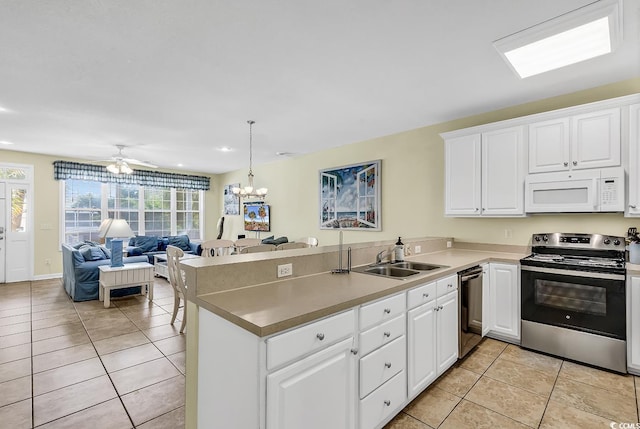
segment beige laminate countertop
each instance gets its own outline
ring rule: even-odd
[[[525,254],[480,251],[456,249],[450,249],[443,251],[412,256],[406,260],[448,266],[404,279],[389,278],[354,272],[347,274],[322,273],[252,286],[233,290],[196,296],[197,305],[222,317],[260,337],[267,336],[350,308],[395,293],[456,273],[461,270],[485,262],[496,262],[517,263]]]

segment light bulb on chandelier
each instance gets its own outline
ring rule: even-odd
[[[268,190],[267,188],[260,188],[256,189],[253,182],[254,176],[252,170],[252,126],[256,122],[252,120],[248,120],[250,135],[249,144],[250,142],[250,161],[248,177],[248,185],[243,187],[236,187],[232,188],[233,194],[243,198],[258,198],[262,199],[266,197]]]

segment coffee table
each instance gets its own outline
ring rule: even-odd
[[[169,277],[167,263],[167,257],[166,253],[154,255],[154,270],[155,276],[164,278],[169,281]],[[186,259],[199,258],[199,256],[192,254],[186,254],[180,259],[182,260]]]
[[[126,264],[121,267],[112,267],[108,265],[103,265],[99,266],[100,273],[99,276],[99,300],[104,302],[104,307],[109,309],[110,303],[110,294],[111,290],[137,286],[141,286],[142,295],[146,293],[149,301],[153,301],[153,286],[154,278],[153,276],[154,266],[146,262],[139,262]]]

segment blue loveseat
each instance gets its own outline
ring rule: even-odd
[[[85,301],[98,299],[99,291],[99,265],[111,265],[110,255],[110,251],[92,243],[81,243],[75,246],[71,246],[67,244],[62,244],[63,268],[63,281],[64,287],[69,296],[75,301]],[[134,293],[139,293],[140,287],[130,288],[120,289],[112,291],[112,296],[122,296]],[[123,263],[144,262],[148,262],[147,256],[133,256],[123,258]]]
[[[129,239],[129,244],[125,249],[129,256],[146,256],[149,263],[154,264],[154,255],[165,254],[167,245],[172,245],[181,249],[186,253],[200,255],[201,251],[200,244],[191,242],[187,235],[180,235],[176,236],[161,237],[155,236],[135,236]]]

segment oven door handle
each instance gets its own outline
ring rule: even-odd
[[[598,273],[599,272],[589,272],[574,270],[559,269],[528,266],[521,266],[521,271],[527,271],[543,273],[563,275],[578,277],[591,278],[601,279],[620,280],[625,280],[625,276],[622,274]]]

